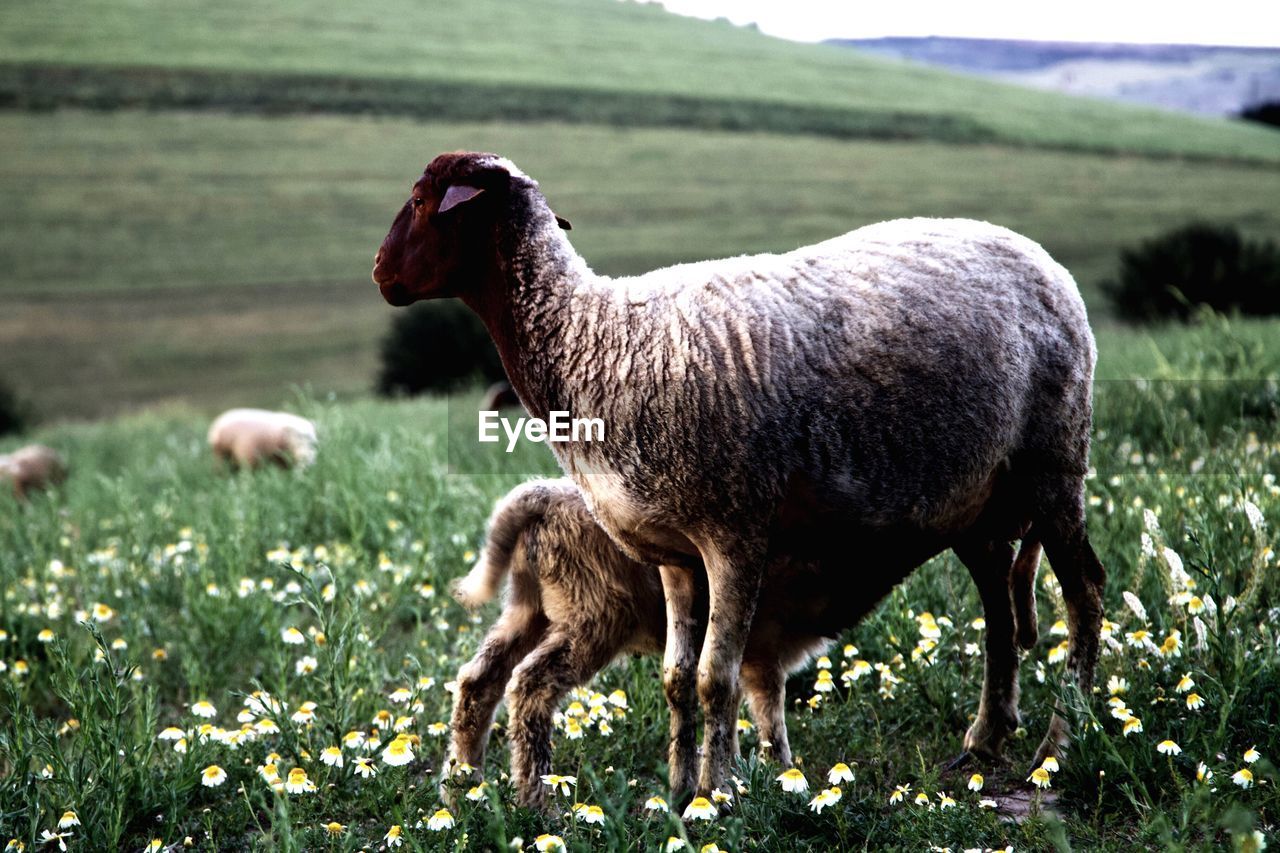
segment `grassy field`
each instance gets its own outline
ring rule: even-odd
[[[878,220],[910,215],[969,216],[997,221],[1042,241],[1078,278],[1096,317],[1106,317],[1097,283],[1112,271],[1119,248],[1196,217],[1235,223],[1255,237],[1280,233],[1280,172],[1264,167],[925,142],[840,141],[808,137],[519,124],[422,124],[407,120],[324,117],[270,118],[124,111],[0,114],[0,251],[0,371],[49,418],[110,414],[142,403],[187,402],[209,407],[239,402],[275,402],[294,383],[348,395],[370,387],[378,339],[391,314],[369,283],[370,260],[408,186],[429,158],[440,151],[467,146],[506,153],[539,179],[556,208],[575,222],[574,245],[603,273],[622,274],[685,260],[796,247]]]
[[[224,76],[174,78],[167,87],[190,104],[240,102],[248,109],[273,96],[276,88],[245,74],[321,75],[311,88],[327,92],[305,108],[335,109],[347,88],[343,79],[384,81],[360,97],[364,110],[414,110],[399,81],[418,82],[440,118],[498,118],[521,107],[502,96],[510,87],[525,92],[523,103],[541,103],[545,116],[611,123],[695,122],[726,100],[750,116],[749,127],[769,125],[771,103],[829,112],[837,130],[843,113],[881,130],[898,123],[909,133],[965,140],[987,135],[1020,144],[1280,161],[1280,142],[1266,129],[1024,90],[864,56],[843,48],[788,43],[747,29],[677,17],[651,5],[607,0],[536,0],[514,4],[491,0],[445,5],[393,0],[358,6],[336,0],[285,0],[267,7],[243,0],[207,4],[191,0],[10,0],[0,10],[0,52],[16,74],[6,74],[6,99],[26,103],[65,88],[39,69],[74,67],[88,70],[72,88],[113,90],[111,67],[224,72]],[[689,97],[701,105],[682,109],[668,100],[657,110],[652,94]],[[136,77],[124,80],[116,101],[150,85]],[[433,99],[429,91],[436,85],[458,88],[456,98]],[[574,101],[590,101],[590,110],[574,106]],[[492,100],[489,116],[476,116]]]
[[[69,455],[75,472],[63,489],[20,508],[0,494],[0,807],[6,833],[34,849],[70,810],[73,849],[130,849],[190,841],[196,850],[373,850],[396,824],[408,849],[495,849],[551,833],[572,849],[659,849],[671,835],[733,851],[960,848],[1203,849],[1248,843],[1276,829],[1280,670],[1273,608],[1280,593],[1274,549],[1280,501],[1276,385],[1184,380],[1280,374],[1276,356],[1259,351],[1255,327],[1217,323],[1158,358],[1141,347],[1126,352],[1130,363],[1185,378],[1181,382],[1101,383],[1089,505],[1093,539],[1109,569],[1107,641],[1096,694],[1077,727],[1081,739],[1043,792],[1026,785],[1029,761],[1055,697],[1061,668],[1060,599],[1047,569],[1040,585],[1041,642],[1022,663],[1025,735],[1011,742],[1009,765],[943,771],[975,709],[981,671],[979,605],[964,571],[949,555],[930,562],[831,650],[832,691],[819,691],[813,666],[791,678],[789,726],[809,792],[783,793],[775,769],[750,760],[736,768],[735,811],[712,821],[681,822],[642,807],[650,796],[664,796],[665,714],[657,660],[629,658],[605,672],[581,698],[624,690],[628,708],[611,711],[609,737],[593,721],[583,738],[557,737],[555,771],[576,778],[576,788],[545,818],[512,806],[502,731],[484,769],[491,788],[477,802],[460,797],[446,829],[428,823],[443,805],[436,787],[450,705],[448,685],[496,613],[493,605],[471,618],[444,591],[474,558],[490,502],[522,477],[555,469],[538,447],[497,474],[478,475],[473,450],[445,428],[449,413],[475,405],[472,397],[399,403],[292,401],[321,424],[322,452],[311,470],[232,477],[216,475],[203,445],[204,419],[183,411],[136,416],[98,425],[61,425],[37,434]],[[393,732],[370,723],[384,711],[401,718],[416,758],[401,768],[382,761]],[[836,761],[853,768],[837,802],[817,814],[809,807]],[[298,767],[317,790],[296,794],[272,789],[260,773],[271,762],[283,779]],[[341,747],[342,766],[325,764],[322,751],[354,731],[382,746]],[[574,802],[602,807],[602,827],[570,816]],[[227,774],[217,786],[201,784],[210,766]],[[359,757],[369,758],[373,778],[356,773]],[[1156,751],[1168,739],[1182,751],[1171,756]],[[968,789],[974,769],[985,777],[978,792]],[[284,642],[289,627],[301,631],[299,646]],[[852,681],[859,659],[875,668]],[[249,697],[265,690],[279,705]],[[1243,388],[1257,397],[1242,409]]]

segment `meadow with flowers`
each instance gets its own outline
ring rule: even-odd
[[[290,401],[319,424],[322,448],[313,468],[229,476],[215,470],[204,443],[205,419],[188,412],[136,415],[108,423],[51,427],[38,437],[64,449],[75,470],[63,489],[21,506],[0,495],[0,840],[8,850],[716,850],[1222,848],[1261,849],[1274,832],[1280,807],[1275,762],[1280,754],[1280,398],[1274,357],[1224,320],[1187,334],[1140,366],[1145,379],[1099,382],[1088,514],[1094,543],[1109,571],[1101,663],[1093,696],[1062,688],[1066,614],[1048,565],[1037,583],[1042,638],[1022,662],[1024,726],[1008,747],[1008,764],[947,767],[977,706],[985,629],[978,598],[962,566],[949,554],[929,562],[788,685],[788,720],[797,766],[787,770],[751,758],[757,744],[747,715],[739,722],[744,755],[728,786],[681,809],[666,800],[666,713],[658,659],[624,658],[567,699],[558,716],[549,814],[514,807],[500,713],[482,784],[444,771],[453,680],[498,612],[495,604],[472,616],[450,599],[447,586],[473,563],[492,501],[528,475],[556,471],[541,446],[497,469],[470,462],[449,426],[451,412],[474,411],[474,395],[404,402]],[[1075,741],[1062,760],[1027,766],[1057,702],[1074,720]],[[1119,338],[1104,342],[1104,359],[1136,358]]]

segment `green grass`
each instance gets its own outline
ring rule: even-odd
[[[453,828],[437,833],[416,825],[441,807],[435,783],[446,743],[427,728],[449,717],[447,683],[473,651],[497,608],[470,617],[443,594],[450,579],[466,571],[492,500],[525,475],[555,470],[541,447],[493,475],[465,474],[490,462],[446,431],[450,414],[474,405],[474,396],[398,403],[292,401],[321,425],[322,452],[311,470],[228,477],[215,473],[203,443],[204,419],[183,410],[92,425],[61,425],[34,435],[68,455],[74,472],[62,490],[20,508],[0,494],[0,762],[0,806],[6,832],[33,847],[68,808],[78,814],[77,844],[94,849],[138,849],[155,837],[170,845],[190,836],[196,849],[347,850],[376,846],[391,824],[403,825],[408,849],[495,849],[514,837],[561,834],[572,849],[655,849],[672,833],[730,850],[975,847],[1114,849],[1220,847],[1253,831],[1275,832],[1280,676],[1271,608],[1280,592],[1274,554],[1280,499],[1276,414],[1232,420],[1230,398],[1169,395],[1164,384],[1101,385],[1089,507],[1092,537],[1110,572],[1106,616],[1118,625],[1098,672],[1101,691],[1089,704],[1101,730],[1080,724],[1080,739],[1045,795],[1027,795],[1026,767],[1057,694],[1060,602],[1046,569],[1040,590],[1041,642],[1022,664],[1025,733],[1009,744],[1010,766],[986,768],[982,794],[965,790],[970,771],[944,772],[976,704],[982,661],[965,650],[982,635],[969,624],[981,612],[965,571],[948,555],[926,565],[832,650],[833,673],[850,666],[841,644],[856,644],[856,657],[887,665],[903,681],[885,695],[874,672],[809,707],[816,675],[812,666],[790,679],[788,727],[811,794],[783,794],[771,768],[750,761],[735,770],[745,785],[733,816],[684,826],[640,809],[646,797],[664,794],[665,712],[656,659],[624,660],[595,681],[593,691],[626,690],[630,711],[612,721],[612,737],[558,738],[554,768],[579,779],[574,800],[603,806],[603,829],[517,810],[501,774],[507,753],[501,732],[484,770],[498,797],[487,805],[460,800]],[[413,715],[417,760],[402,769],[380,763],[371,781],[353,775],[354,750],[340,770],[319,763],[320,750],[351,730],[369,731],[377,710]],[[1143,511],[1159,514],[1152,546],[1173,548],[1198,586],[1219,608],[1201,649],[1185,606],[1168,604],[1168,558],[1142,556]],[[272,716],[282,729],[234,748],[195,732],[204,721],[233,732],[247,692],[264,689],[289,706]],[[304,795],[274,794],[255,771],[273,751],[281,773],[302,766],[320,790]],[[836,760],[855,768],[838,804],[815,816],[806,806]],[[1128,679],[1123,699],[1144,729],[1126,736],[1104,705],[1111,675]],[[917,662],[918,616],[928,610],[943,623],[934,666]],[[1175,628],[1182,632],[1179,658],[1129,646],[1124,635],[1146,626],[1159,646]],[[99,625],[108,658],[94,663],[95,639],[78,621],[98,603],[111,609]],[[1230,783],[1254,745],[1262,753],[1250,790]],[[1188,672],[1206,707],[1193,713],[1175,687]],[[189,732],[185,755],[155,736],[170,725]],[[285,645],[282,630],[324,633],[325,644]],[[983,796],[1028,816],[1014,822],[977,806]],[[416,713],[388,698],[396,687],[410,686],[422,707]],[[230,778],[218,788],[200,786],[201,770],[216,763]],[[1241,506],[1246,498],[1260,508],[1269,526],[1255,534]],[[1180,376],[1197,375],[1197,356],[1183,352],[1169,367]],[[310,726],[288,719],[305,700],[318,703]],[[1120,600],[1128,589],[1147,606],[1142,620]],[[189,710],[202,698],[218,710],[208,722]],[[1169,737],[1183,752],[1168,760],[1154,746]],[[1200,760],[1215,772],[1212,786],[1194,781]],[[1220,341],[1249,335],[1228,324],[1215,330]],[[911,785],[906,804],[888,804],[897,785]],[[302,656],[316,658],[315,673],[297,674]],[[332,840],[321,827],[332,820],[347,827]],[[917,791],[927,794],[933,808],[911,804]],[[958,805],[938,810],[942,791]]]
[[[514,107],[523,116],[596,120],[605,113],[612,124],[707,122],[698,112],[716,113],[747,114],[749,125],[810,132],[879,134],[892,127],[951,140],[993,137],[1019,144],[1216,158],[1280,159],[1280,141],[1267,129],[1020,89],[865,56],[843,48],[787,43],[747,29],[671,16],[655,6],[606,0],[535,0],[514,4],[491,0],[445,5],[396,0],[354,5],[336,0],[286,0],[269,6],[238,0],[212,5],[191,0],[10,0],[0,10],[0,53],[10,65],[0,100],[17,104],[71,102],[115,104],[167,92],[159,102],[264,108],[285,90],[294,91],[293,109],[361,109],[421,113],[408,88],[417,85],[435,118],[502,118],[513,105],[509,89],[524,93]],[[769,103],[807,110],[813,121],[769,117]],[[260,75],[290,75],[275,88]]]
[[[925,142],[838,141],[808,137],[519,124],[426,124],[388,119],[227,117],[200,113],[0,113],[0,277],[0,371],[48,417],[94,416],[145,403],[184,401],[207,407],[278,400],[292,383],[347,395],[370,387],[377,341],[391,314],[368,280],[372,255],[412,180],[434,153],[463,146],[500,151],[538,178],[557,211],[575,221],[574,244],[601,273],[632,273],[675,262],[742,253],[792,249],[881,219],[915,215],[979,217],[999,222],[1039,240],[1078,277],[1096,319],[1106,319],[1097,283],[1111,272],[1119,248],[1196,217],[1236,223],[1249,234],[1263,237],[1280,231],[1280,174],[1270,168]]]

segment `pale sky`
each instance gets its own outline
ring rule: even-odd
[[[762,31],[783,38],[812,42],[828,38],[861,38],[938,35],[981,38],[1150,43],[1191,43],[1280,47],[1280,4],[1272,0],[1164,0],[1081,0],[1045,2],[1034,0],[655,0],[674,12],[706,18],[726,17],[738,24],[756,22]]]

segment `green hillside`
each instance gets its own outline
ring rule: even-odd
[[[789,43],[744,28],[677,17],[655,6],[612,0],[485,0],[447,5],[398,0],[354,4],[340,0],[285,0],[268,4],[239,0],[209,3],[192,0],[7,0],[0,8],[0,104],[177,105],[248,109],[385,112],[460,119],[539,118],[587,122],[794,130],[840,136],[938,138],[962,142],[996,139],[1025,145],[1280,161],[1280,136],[1266,129],[1029,91],[867,57],[843,48]]]

